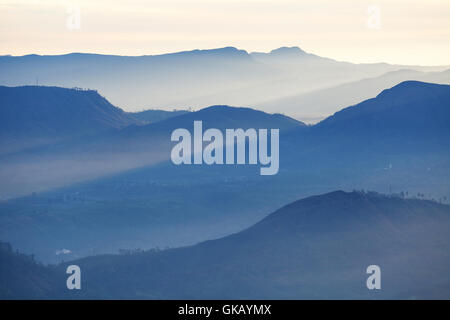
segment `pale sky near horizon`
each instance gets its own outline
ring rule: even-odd
[[[303,1],[285,0],[268,0],[264,1],[248,0],[118,0],[114,1],[100,0],[0,0],[0,55],[49,54],[59,54],[73,52],[85,52],[127,55],[157,54],[196,49],[204,49],[231,46],[246,50],[267,52],[282,46],[298,46],[308,52],[340,60],[355,62],[381,62],[422,65],[450,65],[450,0],[340,0],[307,0]]]

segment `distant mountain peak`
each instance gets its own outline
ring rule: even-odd
[[[408,80],[401,82],[390,89],[405,87],[426,87],[441,86],[438,84],[425,82],[421,81],[413,80]]]
[[[384,90],[376,97],[378,98],[387,97],[391,95],[403,95],[407,94],[419,95],[419,93],[415,90],[426,91],[436,89],[442,89],[450,87],[444,84],[440,84],[425,82],[414,80],[408,80],[399,83],[392,87]]]
[[[204,112],[223,111],[229,111],[248,110],[253,110],[253,109],[246,107],[239,107],[224,105],[212,105],[198,110],[198,112]],[[256,110],[254,111],[258,111],[260,110]]]
[[[253,128],[257,129],[264,128],[277,128],[281,130],[293,129],[294,128],[307,127],[304,123],[286,116],[278,114],[272,114],[246,107],[234,107],[226,105],[213,105],[194,112],[190,112],[171,118],[165,120],[153,125],[142,126],[136,129],[142,132],[146,132],[155,128],[166,130],[171,130],[174,128],[191,126],[194,121],[202,121],[205,128],[232,129],[242,128],[243,129]]]
[[[249,56],[248,52],[244,50],[238,49],[236,47],[228,46],[227,47],[211,49],[197,49],[190,51],[185,51],[174,53],[176,55],[204,55],[234,57],[247,57]]]
[[[260,116],[265,116],[283,121],[288,121],[297,126],[306,127],[306,124],[298,120],[292,118],[283,114],[277,113],[272,114],[260,110],[254,109],[247,107],[239,107],[224,105],[214,105],[202,109],[196,112],[200,114],[205,113],[221,114],[238,114],[242,117],[244,116],[253,117],[257,115]]]
[[[306,52],[298,47],[296,46],[292,46],[294,47],[281,47],[270,51],[270,54],[277,55],[302,55],[306,54]]]
[[[448,108],[450,97],[450,85],[446,85],[408,80],[383,91],[375,97],[341,110],[317,124],[314,129],[327,128],[328,132],[353,134],[366,135],[379,138],[381,133],[390,135],[410,133],[415,135],[419,133],[423,135],[427,132],[434,135],[443,130],[448,130],[448,122],[450,118],[450,112]]]
[[[205,51],[219,52],[226,53],[234,53],[247,54],[247,51],[240,49],[235,48],[237,47],[230,46],[228,46],[226,47],[214,49],[208,50]]]

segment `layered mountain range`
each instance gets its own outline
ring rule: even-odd
[[[338,61],[308,53],[297,47],[282,47],[267,53],[251,53],[232,47],[214,49],[188,51],[159,55],[135,56],[120,56],[78,53],[51,56],[47,55],[0,56],[0,85],[14,86],[27,84],[37,85],[90,88],[97,90],[114,104],[129,112],[146,108],[170,110],[174,108],[190,107],[198,109],[214,105],[229,105],[253,107],[264,111],[283,113],[300,120],[315,122],[344,107],[372,97],[382,90],[405,80],[418,80],[446,84],[450,84],[449,72],[444,72],[450,66],[439,66],[433,67],[394,65],[383,63],[360,64]]]
[[[401,193],[443,201],[449,197],[449,120],[450,86],[412,81],[407,81],[381,92],[375,97],[339,111],[316,125],[310,126],[282,114],[270,114],[249,108],[222,106],[213,106],[194,112],[175,114],[163,120],[146,124],[144,120],[113,107],[95,92],[44,87],[2,88],[5,92],[24,91],[39,92],[35,97],[39,104],[19,103],[1,105],[5,113],[16,113],[16,119],[24,119],[21,125],[32,133],[33,137],[48,137],[50,132],[59,140],[31,146],[21,146],[0,156],[0,188],[3,198],[10,198],[0,203],[1,221],[0,238],[8,240],[25,253],[33,253],[47,261],[62,259],[54,253],[67,248],[73,258],[95,253],[115,252],[119,249],[163,247],[186,245],[236,232],[258,221],[284,204],[305,196],[336,190],[368,189],[386,193]],[[195,119],[203,121],[204,128],[280,128],[280,172],[275,176],[261,177],[257,166],[176,166],[170,161],[171,133],[176,127],[192,130]],[[66,125],[57,127],[55,118],[35,116],[31,110],[42,108],[68,108],[61,115],[76,113]],[[70,107],[75,95],[88,111],[80,113]],[[90,121],[82,122],[83,114],[88,114]],[[1,139],[11,139],[6,133]],[[6,92],[6,97],[15,95]]]

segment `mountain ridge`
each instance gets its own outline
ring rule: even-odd
[[[47,139],[48,143],[66,138],[91,134],[111,130],[116,130],[138,122],[123,111],[111,104],[95,90],[83,90],[76,88],[64,88],[52,86],[22,86],[14,87],[0,86],[0,136],[7,151],[18,151],[13,149],[8,149],[7,144],[23,144],[28,147],[35,145],[42,145]]]
[[[426,200],[408,199],[369,192],[352,192],[336,191],[301,199],[280,208],[249,228],[221,238],[201,242],[195,245],[163,250],[151,250],[92,256],[61,263],[55,267],[48,268],[38,267],[22,257],[13,258],[10,251],[1,248],[2,261],[11,261],[21,268],[5,268],[9,279],[15,279],[21,271],[23,288],[12,281],[5,281],[6,292],[14,294],[8,298],[94,299],[373,299],[448,298],[450,285],[448,274],[450,259],[448,242],[450,221],[450,206]],[[64,289],[66,266],[77,264],[82,270],[82,291]],[[365,287],[367,265],[380,265],[382,272],[382,291],[370,291]],[[42,279],[41,282],[25,281],[29,279]]]
[[[226,105],[243,105],[254,106],[275,99],[316,89],[323,88],[370,76],[375,76],[405,67],[403,66],[384,64],[354,64],[321,57],[292,48],[275,49],[272,53],[251,53],[232,47],[186,51],[157,55],[131,56],[122,56],[76,53],[72,54],[48,56],[0,56],[0,85],[19,85],[33,82],[38,78],[40,84],[68,87],[94,87],[108,97],[112,104],[121,106],[128,111],[146,106],[152,108],[180,108],[188,105],[197,109],[205,106],[221,104]],[[443,67],[432,67],[410,66],[418,70],[439,70]],[[120,86],[115,79],[121,79]]]

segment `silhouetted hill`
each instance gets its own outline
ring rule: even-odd
[[[369,153],[388,154],[406,152],[415,154],[419,156],[431,150],[441,154],[448,154],[446,146],[450,141],[450,85],[443,85],[411,81],[405,81],[389,89],[382,91],[378,96],[342,110],[327,118],[311,128],[309,143],[322,145],[331,149],[339,149],[349,155],[354,156],[359,153],[365,156]],[[303,133],[299,132],[299,136],[303,137]]]
[[[306,149],[312,146],[325,152],[331,148],[354,154],[360,152],[379,152],[383,153],[403,150],[412,151],[418,154],[428,149],[433,148],[439,152],[446,152],[444,145],[450,139],[450,85],[443,85],[413,81],[405,81],[389,89],[384,90],[376,97],[362,102],[353,106],[345,108],[315,125],[310,127],[306,135],[304,131],[293,132],[291,136],[285,140],[294,144],[301,140]]]
[[[25,145],[30,146],[34,143],[59,140],[65,138],[101,132],[107,130],[122,128],[133,123],[138,122],[120,109],[111,105],[108,101],[93,90],[65,89],[67,88],[35,86],[9,87],[0,86],[0,137],[2,141],[2,149],[16,150]]]
[[[230,128],[240,128],[244,129],[253,128],[277,128],[285,131],[294,129],[303,130],[307,127],[304,123],[284,115],[278,114],[270,114],[254,109],[242,107],[234,107],[222,105],[215,105],[200,110],[196,112],[187,113],[179,116],[170,118],[166,120],[151,125],[136,127],[138,126],[128,128],[123,131],[122,135],[127,136],[131,134],[141,134],[145,133],[162,132],[170,139],[170,135],[174,129],[181,128],[185,128],[192,129],[194,121],[202,120],[203,124],[203,128],[215,128],[223,130]]]
[[[439,72],[422,72],[414,70],[403,69],[389,72],[378,77],[368,78],[339,85],[327,88],[294,95],[266,102],[259,106],[262,110],[282,112],[298,119],[314,123],[320,121],[345,107],[353,105],[372,98],[376,96],[383,90],[394,86],[404,81],[413,80],[441,84],[450,84],[450,70]]]
[[[37,148],[1,158],[0,162],[4,164],[5,171],[0,170],[0,176],[4,182],[3,187],[0,183],[0,194],[7,194],[2,197],[11,197],[18,191],[23,195],[86,180],[143,166],[153,165],[170,159],[170,151],[173,145],[170,138],[173,130],[179,128],[192,129],[194,120],[202,120],[204,128],[212,127],[221,129],[230,128],[278,128],[285,132],[295,128],[307,129],[304,124],[291,118],[277,114],[273,115],[247,108],[238,108],[223,106],[214,106],[195,112],[191,112],[151,124],[138,126],[132,125],[122,129],[89,136],[89,138],[66,139],[43,148]],[[21,176],[28,182],[23,186],[21,179],[17,180],[17,175],[11,176],[18,168],[21,172]],[[67,166],[71,168],[70,172],[66,171]]]
[[[53,294],[71,298],[144,299],[364,299],[392,298],[397,299],[448,299],[450,295],[450,279],[448,272],[450,265],[450,206],[430,201],[389,197],[374,193],[336,191],[323,195],[306,198],[287,205],[246,230],[220,239],[200,243],[194,246],[160,251],[156,250],[131,254],[94,256],[65,263],[53,270],[53,278],[44,279],[42,286],[64,281],[55,279],[65,272],[65,267],[69,264],[79,265],[82,271],[82,291],[70,292],[64,289],[54,287]],[[370,291],[366,287],[366,267],[376,264],[381,268],[381,290]],[[16,281],[9,281],[3,287],[19,299],[26,291],[15,290]],[[44,270],[34,270],[34,265],[27,265],[32,269],[26,274],[35,279],[50,273]],[[10,279],[16,279],[21,269],[9,269]]]
[[[60,289],[64,287],[64,275],[59,276],[52,267],[47,267],[35,261],[33,256],[24,255],[13,251],[10,243],[0,242],[0,299],[4,300],[13,299],[47,299],[56,298],[55,291],[63,292]]]
[[[407,131],[408,134],[424,135],[430,133],[441,133],[450,131],[450,85],[443,85],[413,81],[405,81],[389,89],[384,90],[375,98],[360,103],[354,106],[343,109],[315,126],[313,130],[325,130],[329,133],[343,135],[356,132],[371,135],[388,135]]]
[[[205,299],[278,299],[317,298],[321,299],[358,298],[370,299],[383,298],[409,299],[414,298],[448,298],[450,294],[450,279],[448,275],[450,264],[449,243],[450,207],[424,200],[408,200],[383,196],[375,194],[349,193],[339,191],[298,201],[280,209],[252,227],[239,233],[217,240],[204,242],[191,247],[123,256],[107,256],[87,258],[73,262],[84,270],[87,297],[105,296],[109,298]],[[366,287],[366,268],[373,264],[380,265],[382,272],[382,291],[369,291]]]

